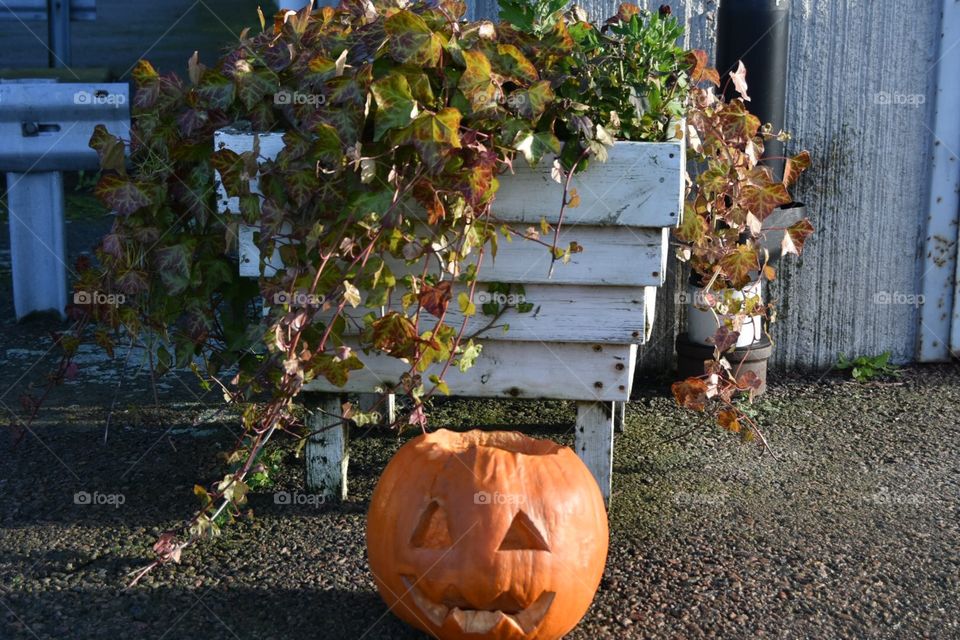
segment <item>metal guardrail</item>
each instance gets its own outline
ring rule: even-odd
[[[57,14],[63,11],[62,5],[69,9],[69,18],[73,21],[92,21],[96,19],[96,0],[70,0],[69,4],[60,0],[55,0],[51,3],[46,0],[0,0],[0,21],[46,21],[49,13]],[[51,13],[49,4],[55,5]]]
[[[97,153],[88,145],[96,124],[105,124],[111,132],[126,139],[129,135],[130,120],[128,87],[127,83],[109,84],[59,83],[36,81],[0,82],[0,172],[6,172],[15,316],[19,319],[33,312],[51,310],[62,315],[67,302],[66,249],[64,222],[65,203],[62,170],[97,169]]]
[[[71,21],[92,21],[96,19],[96,0],[0,0],[0,21],[48,21],[48,66],[53,67],[69,67],[72,63],[71,36]]]

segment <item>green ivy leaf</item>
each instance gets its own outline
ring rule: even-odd
[[[197,95],[206,103],[207,107],[212,109],[227,110],[232,104],[236,96],[236,88],[233,82],[217,71],[205,70],[201,78],[200,84],[197,88]]]
[[[389,39],[389,52],[392,57],[399,62],[424,67],[432,67],[437,65],[442,57],[444,43],[440,36],[432,31],[423,18],[410,11],[401,9],[386,19],[384,27]]]
[[[190,283],[190,272],[193,255],[193,241],[189,241],[159,249],[155,253],[155,258],[154,262],[161,281],[167,289],[167,293],[174,296],[182,293]]]
[[[458,368],[461,372],[465,372],[475,364],[476,359],[480,356],[482,349],[482,345],[475,343],[471,338],[465,346],[461,345],[461,351],[459,359],[457,363]]]
[[[97,124],[89,143],[90,147],[96,151],[100,161],[101,171],[115,171],[122,174],[126,174],[125,157],[125,146],[122,139],[109,133],[104,125]]]
[[[466,63],[466,69],[459,79],[458,87],[468,99],[474,111],[482,111],[496,106],[496,88],[491,80],[492,70],[489,59],[481,51],[464,51],[463,55]]]
[[[561,144],[558,138],[554,134],[547,132],[529,132],[525,135],[521,134],[519,141],[516,145],[516,149],[521,152],[530,166],[536,166],[545,155],[551,153],[556,154],[561,152]]]
[[[310,153],[311,159],[321,164],[321,166],[328,168],[339,168],[344,157],[341,140],[336,129],[332,125],[321,123],[313,127],[315,138]]]
[[[535,121],[543,114],[547,107],[556,97],[549,81],[543,80],[534,84],[527,89],[518,90],[511,93],[508,102],[521,116]]]
[[[377,105],[374,139],[379,141],[386,132],[392,129],[401,129],[408,126],[418,114],[417,104],[412,95],[408,79],[401,73],[392,73],[376,81],[371,86],[371,90]]]
[[[431,374],[428,379],[436,386],[437,390],[445,395],[449,396],[451,393],[450,389],[447,383],[439,378],[436,374]]]
[[[496,72],[516,84],[531,84],[539,80],[539,75],[535,67],[525,55],[515,46],[511,44],[498,44],[497,49],[497,55],[492,60]]]
[[[473,317],[476,313],[476,306],[470,299],[469,295],[464,292],[460,292],[457,299],[460,312],[466,317]]]
[[[433,170],[438,169],[454,149],[462,148],[459,133],[461,118],[460,112],[453,108],[446,108],[436,114],[428,112],[422,113],[415,119],[412,125],[412,132],[413,142],[425,164]]]
[[[269,71],[260,70],[237,74],[238,97],[247,109],[252,109],[268,95],[272,95],[279,89],[279,82],[275,74]]]

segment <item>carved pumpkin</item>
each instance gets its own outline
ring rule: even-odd
[[[410,624],[443,639],[556,639],[570,631],[587,611],[602,576],[608,548],[608,524],[603,498],[591,473],[572,450],[547,440],[533,439],[516,432],[440,431],[416,437],[399,449],[383,473],[373,494],[367,525],[369,563],[381,595],[394,614]]]

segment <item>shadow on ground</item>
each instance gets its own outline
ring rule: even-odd
[[[647,389],[629,406],[626,432],[616,440],[610,557],[594,606],[570,638],[874,638],[960,637],[960,368],[940,366],[912,369],[898,383],[861,385],[833,377],[780,381],[754,409],[777,454],[777,461],[704,423],[682,438],[701,418],[677,410],[663,389]],[[159,391],[157,409],[148,379],[144,375],[116,383],[92,382],[57,389],[29,432],[6,428],[0,437],[0,638],[421,638],[393,617],[377,597],[365,559],[364,516],[377,475],[400,443],[394,434],[354,429],[351,451],[351,497],[344,505],[279,504],[276,495],[302,493],[301,464],[289,447],[273,486],[250,496],[254,518],[242,517],[216,540],[184,554],[182,565],[162,568],[131,590],[123,590],[127,575],[149,561],[152,541],[193,512],[193,483],[209,484],[222,472],[220,457],[236,436],[236,420],[185,380]],[[514,427],[569,443],[574,412],[570,403],[456,400],[438,403],[431,412],[434,425]],[[0,367],[0,383],[12,386],[26,367]],[[0,347],[13,345],[27,328],[3,335]]]

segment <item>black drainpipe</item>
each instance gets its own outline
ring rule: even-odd
[[[742,60],[747,69],[748,94],[751,99],[746,108],[764,123],[771,123],[775,131],[783,129],[785,122],[786,84],[790,15],[790,0],[722,0],[718,13],[717,42],[717,68],[721,76],[721,86],[728,98],[737,96],[732,82],[727,82],[729,72],[737,69],[738,62]],[[794,202],[778,209],[764,221],[764,228],[769,230],[759,244],[769,251],[770,258],[774,260],[780,257],[783,228],[806,217],[806,209],[802,203]],[[783,158],[784,145],[772,139],[765,146],[765,156]],[[765,159],[764,163],[772,170],[777,179],[782,179],[784,166],[783,159]]]
[[[790,11],[790,0],[722,0],[718,13],[717,38],[717,68],[721,76],[721,87],[726,86],[727,98],[737,95],[733,85],[727,82],[729,72],[736,70],[738,61],[742,60],[747,69],[748,93],[752,100],[747,104],[748,109],[764,123],[771,123],[776,131],[784,127]],[[779,142],[771,141],[766,146],[766,156],[783,156],[783,146]],[[767,164],[779,179],[783,176],[783,160],[767,160]]]

